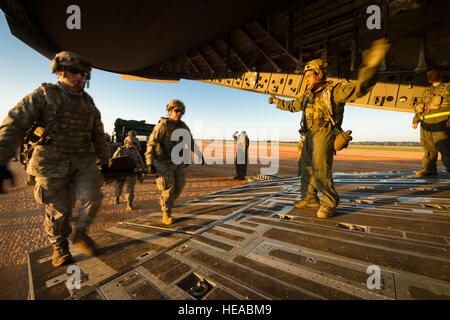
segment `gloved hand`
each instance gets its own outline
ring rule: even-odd
[[[384,37],[373,42],[371,47],[368,49],[362,52],[362,64],[363,66],[372,67],[378,66],[381,62],[383,58],[384,58],[390,47],[390,46],[389,42]]]
[[[6,165],[2,165],[1,167],[0,165],[0,194],[6,193],[5,192],[3,188],[3,181],[6,180],[10,180],[12,186],[13,184],[14,186],[15,182],[14,177],[6,167]]]
[[[275,98],[275,97],[274,95],[270,95],[272,96],[268,98],[269,105],[270,104],[277,104],[279,99]]]
[[[157,172],[155,167],[151,164],[152,165],[148,165],[148,169],[147,169],[149,174],[155,174]]]

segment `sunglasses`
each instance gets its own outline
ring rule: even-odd
[[[82,75],[80,76],[86,77],[88,76],[88,72],[82,71],[76,68],[72,67],[67,67],[66,70],[67,71],[75,75],[80,74]]]
[[[172,110],[176,113],[180,113],[184,114],[184,110],[178,109],[174,109]]]

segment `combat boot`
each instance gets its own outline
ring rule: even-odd
[[[132,201],[128,201],[127,204],[126,211],[128,212],[133,210],[134,208],[132,204]]]
[[[429,176],[436,175],[439,173],[435,170],[431,171],[429,171],[425,169],[424,169],[420,171],[417,171],[415,175],[416,177]]]
[[[294,203],[294,207],[299,208],[315,208],[319,207],[319,203],[317,200],[315,201],[302,200],[298,201],[295,201]]]
[[[173,223],[173,219],[172,218],[169,210],[163,210],[162,213],[163,215],[162,220],[163,224],[168,225],[172,224]]]
[[[336,212],[336,207],[329,207],[321,206],[317,212],[317,217],[320,218],[324,219],[332,217]]]
[[[74,235],[71,240],[73,243],[75,245],[80,249],[83,254],[90,256],[94,256],[97,252],[97,248],[95,242],[84,232],[77,230],[76,230]]]
[[[60,266],[65,265],[72,263],[73,263],[73,258],[69,250],[68,244],[61,246],[53,246],[52,264],[55,268]]]

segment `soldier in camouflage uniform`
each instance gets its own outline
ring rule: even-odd
[[[421,124],[420,135],[421,143],[425,153],[422,161],[423,165],[423,170],[416,172],[416,176],[422,176],[437,175],[437,169],[436,164],[439,151],[441,154],[441,159],[448,172],[450,172],[450,83],[443,83],[444,73],[443,67],[432,67],[428,73],[428,80],[432,87],[425,90],[421,98],[415,106],[415,116],[413,119],[413,129],[417,129],[419,121]]]
[[[34,195],[37,202],[45,206],[45,215],[44,226],[53,249],[52,263],[55,267],[73,262],[69,249],[68,238],[72,230],[70,223],[73,200],[71,196],[75,193],[80,202],[80,211],[75,222],[74,235],[71,240],[86,254],[93,255],[96,250],[95,244],[86,234],[86,230],[99,210],[102,199],[101,186],[104,179],[96,164],[96,158],[100,160],[103,168],[107,168],[109,153],[100,114],[92,99],[84,90],[85,82],[90,79],[91,64],[74,52],[63,51],[56,55],[51,64],[51,69],[61,79],[56,84],[44,83],[36,90],[24,98],[10,111],[0,127],[0,181],[10,176],[6,166],[24,137],[26,131],[31,129],[41,137],[34,147],[34,151],[27,168],[27,173],[34,176],[36,181]]]
[[[129,137],[131,137],[137,141],[137,143],[135,143],[135,147],[136,147],[138,151],[140,147],[140,142],[137,137],[136,132],[135,130],[130,130],[127,135]]]
[[[137,143],[139,142],[137,138],[134,138],[130,135],[125,138],[124,142],[124,146],[119,147],[115,153],[114,152],[113,158],[127,156],[133,159],[136,163],[136,165],[139,170],[142,170],[146,167],[136,147]],[[136,182],[137,176],[135,173],[125,178],[117,178],[115,188],[114,195],[116,204],[120,203],[119,199],[122,192],[123,185],[126,183],[127,201],[127,211],[132,211],[133,209],[134,190]]]
[[[174,222],[171,216],[171,209],[174,202],[181,193],[185,183],[185,168],[188,164],[184,162],[178,163],[174,158],[180,155],[175,148],[182,142],[185,144],[190,144],[189,155],[191,150],[195,152],[198,151],[197,156],[202,159],[202,164],[204,164],[203,156],[197,147],[195,149],[195,143],[188,127],[181,119],[185,111],[185,106],[180,100],[171,100],[166,107],[170,118],[161,117],[160,120],[153,130],[147,143],[147,150],[145,154],[149,173],[157,173],[156,183],[159,190],[161,191],[160,202],[162,214],[164,224],[170,224]],[[183,134],[188,141],[181,139],[173,142],[172,138],[178,138],[179,134]]]
[[[339,196],[335,189],[332,177],[332,165],[334,153],[334,144],[335,136],[342,131],[341,126],[343,119],[344,106],[347,101],[352,101],[366,94],[376,82],[378,66],[385,55],[389,47],[386,40],[380,39],[373,43],[372,48],[363,52],[363,64],[359,71],[358,81],[354,83],[336,82],[326,81],[327,65],[322,59],[313,60],[306,64],[304,71],[304,77],[307,87],[304,93],[292,101],[286,101],[269,96],[269,103],[275,103],[278,109],[294,112],[303,111],[304,117],[302,123],[306,124],[305,137],[305,141],[302,149],[301,164],[301,185],[302,201],[294,203],[296,207],[320,207],[317,213],[318,218],[327,218],[333,216],[339,203]],[[320,204],[317,195],[318,190],[322,193]]]
[[[233,179],[244,180],[247,173],[248,157],[249,139],[244,130],[238,137],[237,135],[237,130],[233,135],[234,140],[237,142],[237,150],[235,160],[236,175]]]

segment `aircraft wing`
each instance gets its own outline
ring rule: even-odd
[[[50,59],[60,50],[71,50],[79,53],[91,62],[95,68],[121,74],[124,79],[143,80],[177,81],[182,78],[206,82],[261,93],[293,98],[303,91],[301,69],[310,59],[323,58],[328,61],[331,70],[330,79],[355,81],[362,50],[368,48],[373,40],[386,36],[392,45],[382,67],[378,83],[370,93],[351,103],[358,106],[408,112],[412,112],[414,103],[428,84],[426,80],[426,68],[436,64],[448,66],[450,54],[450,3],[445,0],[395,0],[391,1],[371,0],[318,0],[290,1],[250,0],[242,1],[230,0],[216,1],[200,0],[163,2],[151,0],[104,1],[72,0],[0,0],[0,6],[6,17],[12,34],[45,56]]]

